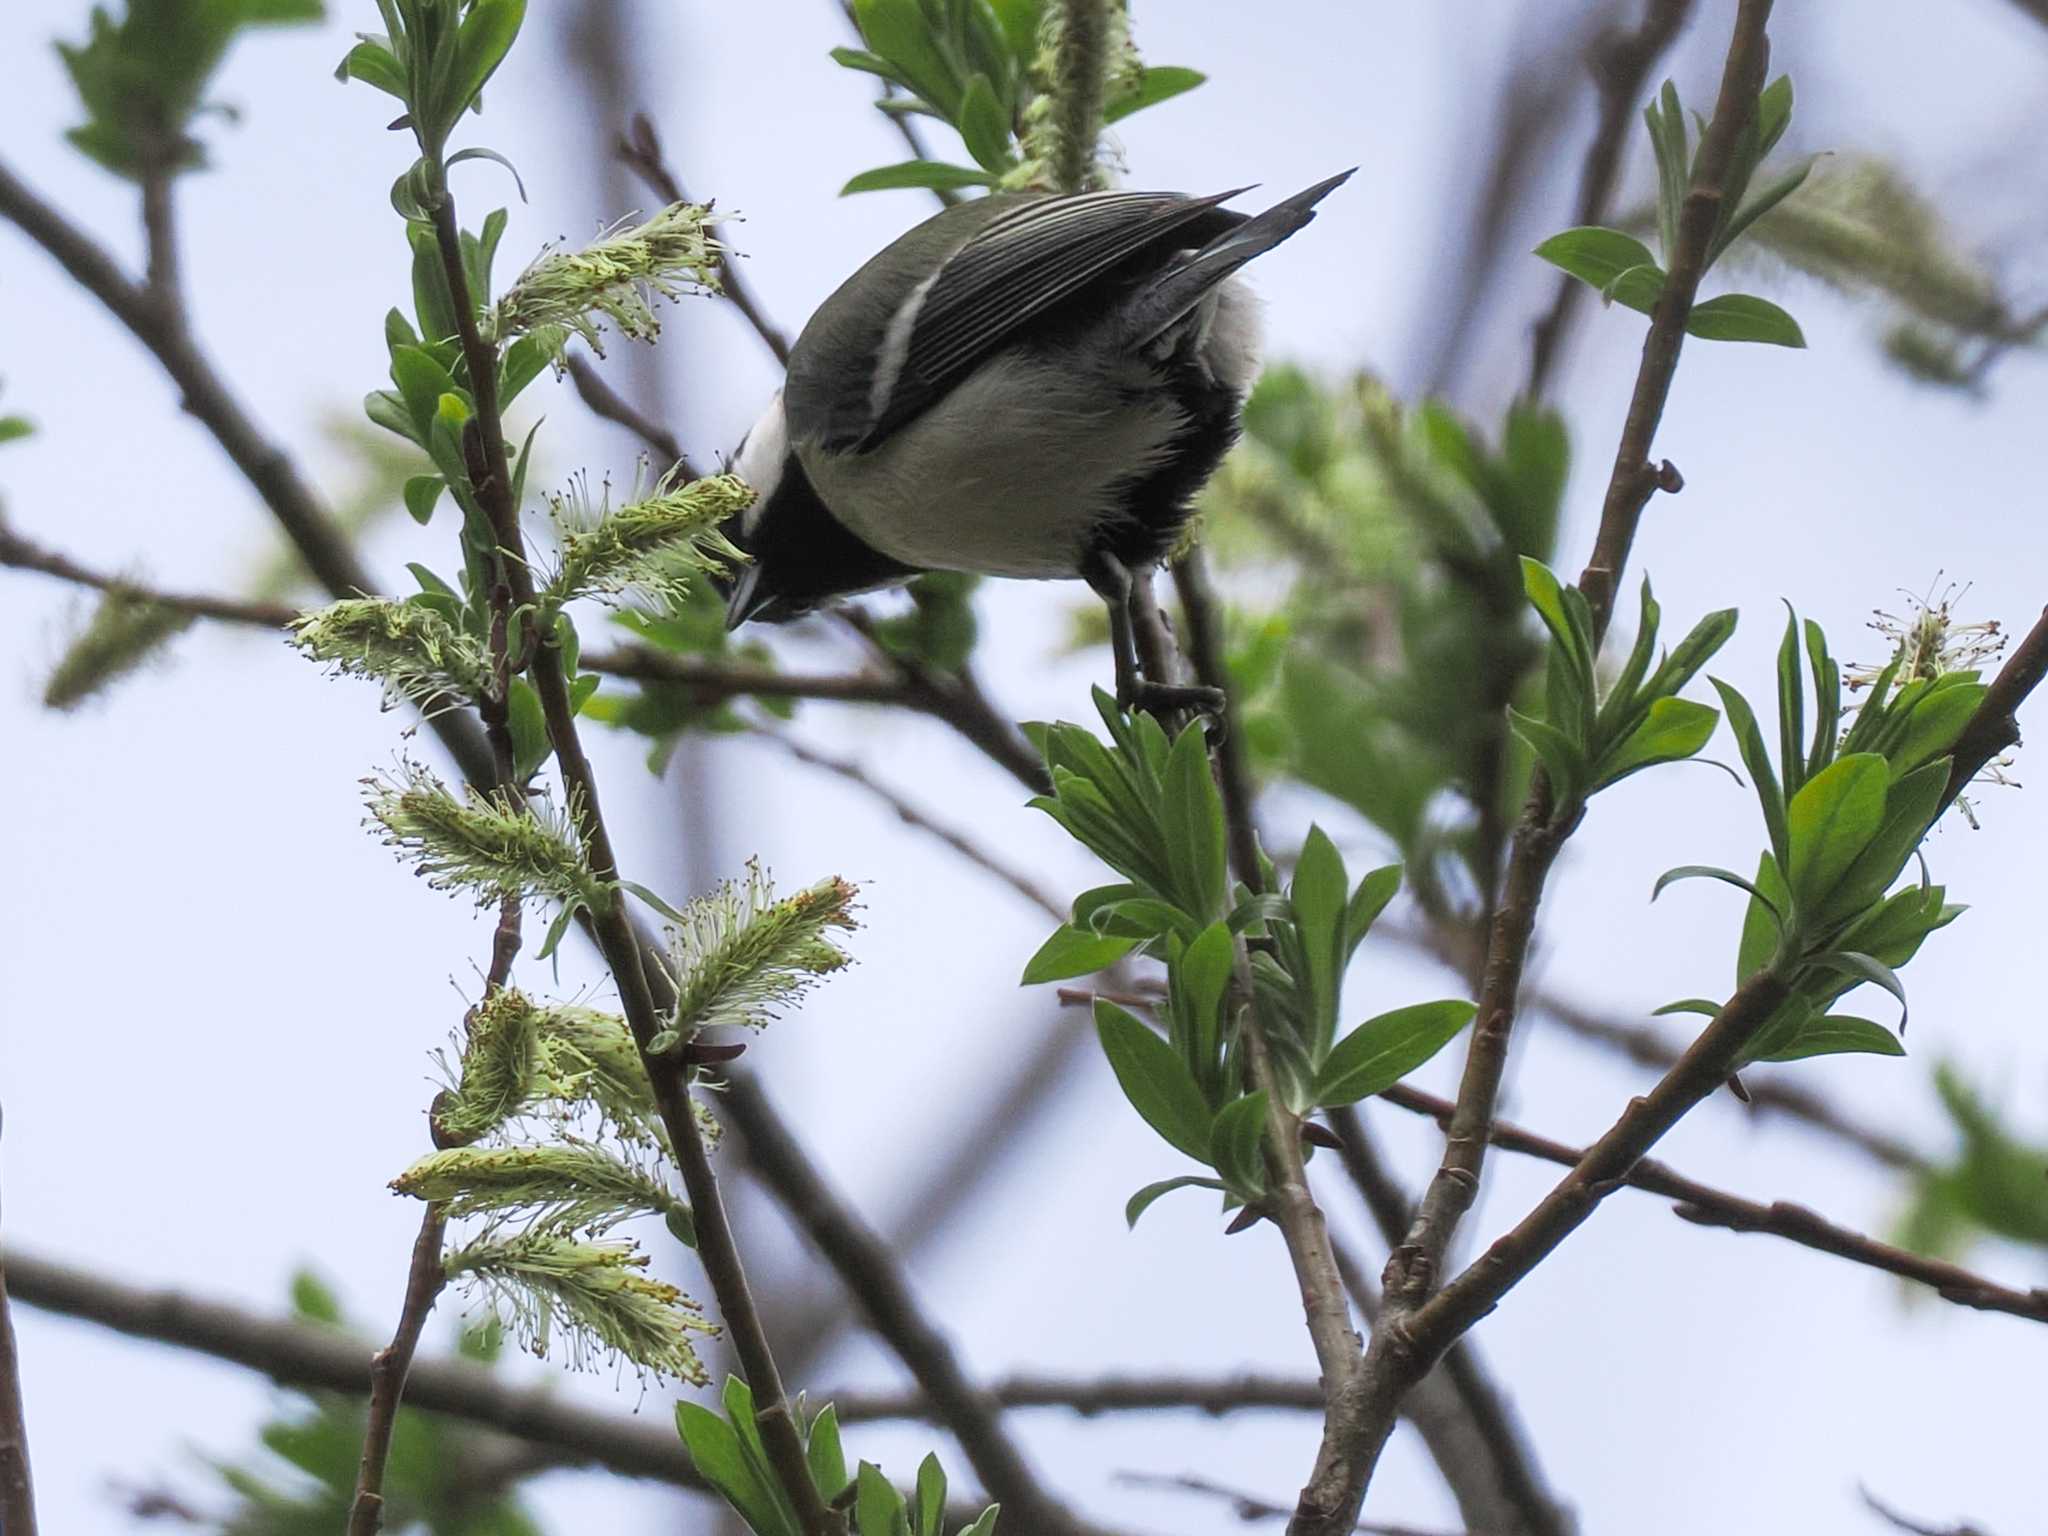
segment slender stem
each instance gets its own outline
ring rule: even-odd
[[[1052,96],[1053,124],[1050,171],[1054,186],[1063,191],[1081,191],[1093,183],[1097,173],[1096,156],[1107,90],[1111,25],[1108,0],[1061,0],[1057,7]]]
[[[590,911],[595,938],[614,977],[692,1204],[699,1253],[755,1403],[755,1418],[773,1469],[807,1536],[828,1536],[844,1529],[844,1520],[826,1507],[808,1471],[803,1444],[780,1379],[689,1097],[686,1075],[647,1052],[660,1028],[642,952],[618,887],[619,865],[601,809],[595,776],[580,741],[558,641],[552,634],[541,636],[528,670],[540,700],[570,804],[578,820],[592,874],[610,894]],[[492,521],[515,611],[537,612],[537,597],[525,551],[497,398],[496,351],[481,338],[461,256],[459,228],[452,198],[444,194],[433,220],[475,404],[483,473],[473,490]]]
[[[1173,567],[1173,580],[1187,628],[1188,649],[1197,677],[1207,686],[1226,687],[1228,678],[1222,616],[1201,548],[1192,546]],[[1242,814],[1227,818],[1230,862],[1239,879],[1256,886],[1260,878],[1255,792],[1243,730],[1231,722],[1215,750],[1218,781],[1227,802],[1242,808]]]
[[[363,1449],[347,1527],[348,1536],[375,1536],[382,1526],[385,1503],[383,1484],[389,1453],[409,1370],[427,1319],[447,1280],[441,1258],[445,1219],[441,1206],[429,1205],[413,1248],[404,1303],[393,1340],[373,1356],[370,1371],[370,1398]]]

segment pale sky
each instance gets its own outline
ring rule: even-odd
[[[0,571],[0,737],[10,814],[0,826],[0,1052],[6,1236],[27,1250],[274,1311],[299,1265],[326,1276],[364,1327],[389,1330],[418,1213],[382,1186],[422,1149],[430,1063],[475,988],[489,925],[409,878],[359,826],[358,778],[391,760],[404,721],[260,635],[195,631],[166,664],[75,716],[45,714],[35,695],[80,606],[54,582]],[[1683,1227],[1655,1199],[1619,1194],[1476,1335],[1522,1411],[1546,1473],[1589,1532],[1870,1531],[1858,1481],[1910,1512],[2015,1536],[2039,1526],[2039,1401],[2048,1330],[1901,1295],[1887,1279],[1779,1242]],[[1658,443],[1688,484],[1653,507],[1636,550],[1672,625],[1736,604],[1744,626],[1713,668],[1763,698],[1787,595],[1853,659],[1876,654],[1863,619],[1938,575],[1973,583],[1967,613],[2024,628],[2048,597],[2048,545],[2032,448],[2048,406],[2048,368],[2012,360],[1981,404],[1917,389],[1877,364],[1872,314],[1799,278],[1747,277],[1800,316],[1811,350],[1692,346]],[[1428,303],[1457,261],[1442,198],[1469,190],[1487,147],[1490,95],[1517,6],[1137,4],[1147,57],[1208,71],[1202,91],[1131,121],[1121,136],[1131,183],[1203,191],[1255,181],[1280,192],[1360,164],[1314,227],[1260,266],[1274,353],[1332,372],[1370,366],[1406,392],[1427,374]],[[838,1185],[881,1221],[965,1125],[992,1067],[1052,1026],[1052,999],[1014,991],[1044,917],[863,797],[755,745],[722,744],[658,787],[635,740],[592,741],[628,873],[684,897],[678,799],[715,796],[715,839],[690,865],[734,872],[755,853],[790,885],[838,872],[867,887],[858,961],[748,1057]],[[1126,1235],[1123,1197],[1182,1164],[1131,1115],[1091,1053],[985,1195],[912,1268],[975,1372],[1312,1369],[1285,1255],[1270,1228],[1226,1242],[1202,1200],[1166,1201]],[[327,77],[370,5],[335,0],[330,23],[239,47],[215,86],[243,122],[207,128],[217,169],[182,183],[186,268],[199,335],[258,419],[330,486],[347,473],[319,426],[382,381],[381,314],[405,295],[406,249],[385,190],[408,160],[384,99]],[[88,563],[139,570],[173,588],[232,589],[273,539],[268,516],[137,346],[12,229],[0,229],[0,408],[33,416],[40,435],[0,451],[0,500],[20,528]],[[846,176],[901,153],[857,77],[824,56],[843,36],[828,0],[695,7],[636,3],[628,11],[652,111],[690,188],[746,215],[734,234],[765,304],[792,330],[849,269],[926,210],[919,194],[835,198]],[[2048,32],[2003,0],[1782,7],[1774,63],[1799,81],[1798,145],[1885,154],[1981,219],[1967,231],[2038,299]],[[1946,826],[1928,856],[1970,913],[1912,964],[1909,1060],[1843,1059],[1782,1069],[1936,1151],[1944,1146],[1927,1067],[1950,1057],[2043,1138],[2048,1041],[2032,976],[2048,806],[2034,790],[1986,796],[1983,834]],[[1539,968],[1547,983],[1629,1013],[1726,985],[1739,902],[1704,884],[1646,903],[1655,874],[1674,863],[1750,864],[1761,838],[1752,799],[1719,776],[1666,770],[1601,797],[1552,888]],[[243,1455],[271,1390],[246,1372],[17,1309],[44,1529],[125,1530],[109,1481],[202,1484],[192,1453]],[[1116,1471],[1187,1472],[1290,1500],[1316,1442],[1307,1415],[1072,1419],[1042,1412],[1010,1420],[1050,1482],[1092,1514],[1142,1532],[1242,1530],[1225,1505],[1116,1485]],[[541,7],[468,136],[511,156],[535,201],[514,208],[500,269],[609,219],[554,7]],[[1003,777],[932,725],[814,707],[800,727],[1069,893],[1095,873]],[[60,140],[76,111],[49,39],[83,34],[83,4],[22,0],[0,9],[0,156],[132,262],[139,245],[131,193]],[[1658,1153],[1695,1177],[1883,1231],[1896,1193],[1853,1155],[1710,1104]],[[733,447],[775,380],[732,313],[700,302],[679,311],[658,354],[686,446],[704,458]],[[1107,658],[1052,655],[1079,589],[1009,586],[984,593],[985,674],[1017,718],[1079,717]],[[1580,566],[1632,379],[1643,322],[1620,311],[1592,316],[1558,386],[1576,446],[1562,565]],[[1646,1077],[1531,1020],[1508,1111],[1560,1138],[1596,1135]],[[706,1506],[605,1476],[557,1474],[535,1497],[551,1529],[711,1528]],[[1471,405],[1497,405],[1551,278],[1532,258],[1463,376]],[[543,382],[545,470],[629,471],[633,445]],[[1367,1516],[1443,1527],[1455,1518],[1433,1470],[1404,1430],[1375,1485]],[[1447,977],[1369,945],[1346,1002],[1357,1016],[1453,990]],[[1471,1233],[1497,1232],[1551,1183],[1551,1171],[1497,1155]],[[1691,101],[1710,98],[1733,4],[1713,0],[1670,63]],[[452,560],[450,527],[396,521],[374,543],[375,569]],[[1526,246],[1564,224],[1589,116],[1581,115],[1548,195],[1513,231]],[[814,1390],[899,1380],[894,1361],[863,1339],[800,1383]],[[1363,860],[1372,838],[1340,809],[1294,794],[1270,808],[1283,845],[1316,814]],[[1435,1132],[1377,1108],[1372,1121],[1416,1185],[1437,1155]],[[937,1433],[904,1427],[849,1433],[852,1452],[905,1472]],[[563,1392],[666,1418],[671,1394],[599,1376],[563,1380]],[[2040,1256],[1984,1247],[1972,1262],[2014,1283],[2044,1283]],[[455,184],[473,223],[511,187],[486,165]],[[594,962],[571,944],[561,986],[593,985]],[[789,1256],[754,1204],[742,1238]],[[1355,1201],[1326,1185],[1337,1227],[1362,1232]],[[1632,142],[1629,188],[1647,186],[1647,156]],[[1422,1077],[1453,1082],[1456,1051]]]

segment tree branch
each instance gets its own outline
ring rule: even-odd
[[[1926,1286],[1955,1304],[2048,1323],[2048,1289],[2020,1290],[2000,1284],[1958,1266],[1873,1239],[1835,1223],[1807,1208],[1786,1201],[1757,1202],[1698,1182],[1655,1160],[1643,1157],[1621,1178],[1628,1186],[1678,1202],[1673,1212],[1696,1225],[1767,1234]],[[1497,1120],[1488,1134],[1493,1146],[1574,1168],[1589,1155],[1585,1149],[1574,1147]],[[1379,1096],[1398,1107],[1446,1123],[1455,1108],[1449,1101],[1402,1084]]]
[[[0,566],[36,572],[111,595],[133,599],[190,617],[272,629],[287,627],[301,611],[288,604],[249,601],[198,594],[171,593],[152,588],[133,579],[90,570],[62,554],[35,544],[0,520]]]
[[[1292,1513],[1291,1507],[1211,1481],[1194,1474],[1158,1474],[1124,1472],[1117,1474],[1117,1481],[1129,1486],[1166,1489],[1221,1499],[1228,1502],[1237,1518],[1245,1522],[1284,1518]],[[1466,1533],[1434,1531],[1405,1525],[1361,1521],[1348,1528],[1365,1536],[1466,1536]],[[1497,1536],[1497,1533],[1474,1532],[1470,1536]]]
[[[385,1471],[409,1372],[426,1322],[447,1281],[440,1254],[446,1219],[440,1206],[429,1204],[413,1248],[404,1301],[392,1342],[373,1354],[369,1371],[370,1397],[361,1458],[347,1525],[348,1536],[374,1536],[381,1529],[385,1502],[382,1491]]]

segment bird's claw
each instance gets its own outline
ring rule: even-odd
[[[1227,698],[1223,690],[1209,686],[1159,683],[1140,679],[1121,691],[1119,701],[1127,710],[1140,710],[1160,717],[1184,712],[1204,716],[1221,723],[1227,704]]]

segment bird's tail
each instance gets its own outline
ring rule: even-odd
[[[1315,205],[1354,173],[1355,167],[1303,190],[1216,237],[1178,266],[1171,268],[1144,292],[1131,315],[1135,344],[1147,345],[1189,313],[1212,290],[1248,262],[1277,246],[1315,218]]]

